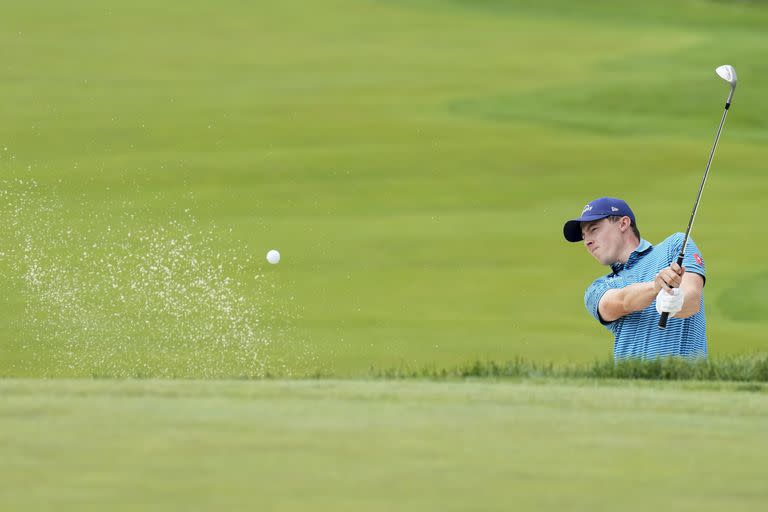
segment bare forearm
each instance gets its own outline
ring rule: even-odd
[[[654,281],[633,284],[619,290],[617,298],[621,303],[626,315],[627,314],[645,309],[652,304],[655,299],[658,292],[654,285]]]
[[[651,304],[656,296],[657,292],[653,282],[643,282],[630,285],[623,288],[619,288],[608,290],[601,299],[599,305],[599,313],[601,318],[605,321],[610,322],[636,311],[643,310]]]

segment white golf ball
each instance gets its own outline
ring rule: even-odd
[[[267,261],[271,264],[275,264],[279,263],[280,259],[280,253],[276,250],[269,250],[266,256]]]

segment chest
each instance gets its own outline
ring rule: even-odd
[[[641,282],[653,280],[661,269],[666,267],[670,264],[664,254],[654,251],[647,254],[631,259],[615,273],[615,277],[631,283],[636,282]]]

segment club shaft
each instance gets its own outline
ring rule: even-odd
[[[703,192],[718,143],[727,115],[729,109],[730,103],[726,103],[720,123],[718,127],[713,145],[711,149],[704,173],[697,195],[687,229],[686,230],[684,241],[680,253],[680,258],[684,257],[688,239],[693,226]]]
[[[681,249],[677,261],[678,265],[682,267],[685,255],[687,243],[692,229],[706,182],[723,127],[729,110],[732,90],[725,105],[725,106],[708,159],[703,177],[697,195]],[[665,328],[670,313],[662,313],[658,324],[660,328]]]

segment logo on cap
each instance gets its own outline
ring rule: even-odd
[[[619,208],[613,207],[612,205],[611,209],[614,213],[615,212],[619,211]]]
[[[588,211],[592,210],[592,206],[591,204],[587,204],[582,211],[582,215],[583,214]]]

